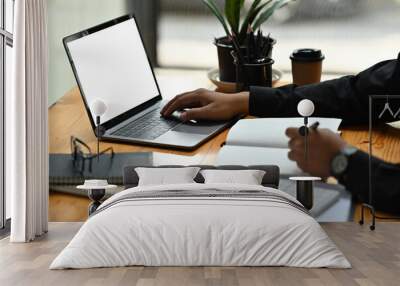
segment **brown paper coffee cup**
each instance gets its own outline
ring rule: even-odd
[[[292,61],[292,67],[293,83],[299,86],[316,83],[318,83],[321,81],[322,69],[322,64],[325,57],[320,50],[314,49],[299,49],[294,51],[290,57]]]

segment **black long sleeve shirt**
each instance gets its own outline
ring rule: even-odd
[[[287,85],[279,88],[251,87],[249,103],[250,115],[264,117],[287,117],[298,116],[297,105],[303,99],[311,99],[315,105],[315,111],[314,116],[323,117],[333,117],[343,119],[343,124],[367,124],[369,120],[369,95],[400,95],[400,54],[398,59],[381,62],[354,76],[347,76],[337,79],[306,86]],[[379,210],[400,213],[400,165],[389,164],[374,157],[372,166],[373,174],[372,178],[374,186],[373,199],[374,206]],[[368,154],[359,151],[350,158],[349,165],[345,178],[339,181],[350,191],[362,201],[368,202],[368,195],[369,187]],[[374,106],[372,115],[374,122],[391,122],[395,120],[389,112],[379,118],[386,101],[379,100]],[[390,106],[395,114],[400,109],[400,100],[390,99]]]

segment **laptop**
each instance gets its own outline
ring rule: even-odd
[[[106,104],[107,110],[101,118],[101,127],[104,131],[100,139],[107,141],[123,142],[187,150],[193,150],[232,124],[233,121],[216,122],[204,121],[183,123],[177,118],[164,118],[160,116],[160,110],[167,103],[162,96],[152,67],[148,58],[136,20],[133,15],[126,15],[64,38],[63,43],[82,96],[94,133],[96,129],[96,118],[91,109],[91,104],[96,100],[101,100]]]

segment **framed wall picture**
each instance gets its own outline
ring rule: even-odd
[[[375,132],[376,126],[386,124],[385,129],[391,133],[397,133],[397,128],[400,135],[400,95],[369,95],[369,138],[368,142],[369,164],[368,168],[369,172],[368,177],[368,201],[363,204],[361,210],[361,217],[360,224],[364,224],[364,218],[365,210],[370,210],[372,217],[372,221],[370,227],[371,231],[375,229],[376,217],[374,199],[375,188],[374,171],[374,162],[375,146],[380,144],[376,140]]]

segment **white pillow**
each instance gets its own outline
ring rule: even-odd
[[[172,168],[152,168],[138,167],[134,169],[137,173],[139,178],[138,186],[160,185],[175,184],[195,183],[194,179],[197,175],[200,169],[199,167]]]
[[[262,185],[262,180],[266,172],[261,170],[218,170],[208,169],[206,170],[202,170],[201,173],[205,180],[205,184],[212,183],[234,183],[238,184],[257,185]]]

